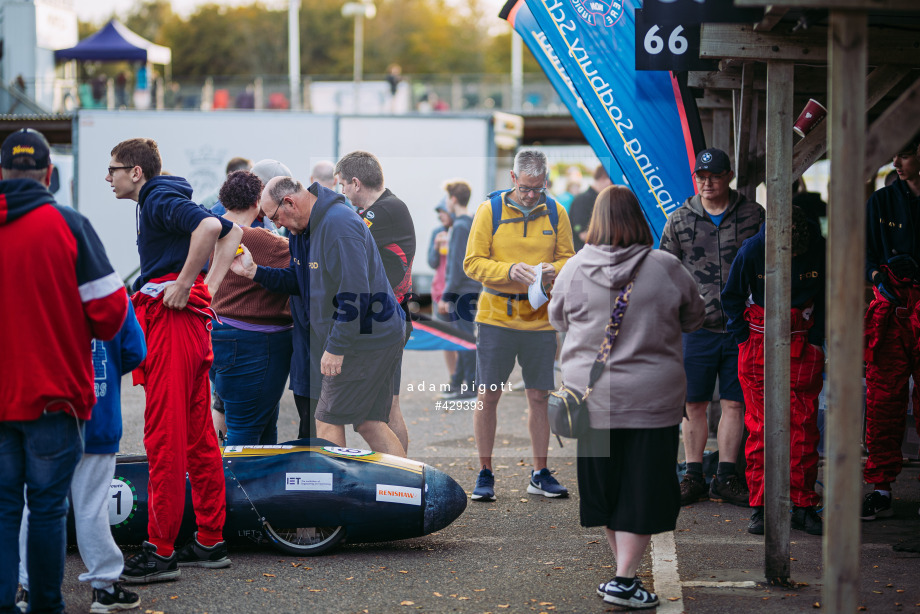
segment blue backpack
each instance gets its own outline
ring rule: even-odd
[[[554,234],[558,234],[557,230],[558,224],[558,212],[555,200],[547,195],[545,203],[546,205],[546,210],[534,211],[521,218],[502,219],[502,195],[512,191],[512,189],[495,191],[487,195],[490,200],[492,211],[492,234],[494,235],[501,224],[510,223],[527,222],[532,221],[548,214]]]

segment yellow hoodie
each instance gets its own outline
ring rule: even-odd
[[[508,192],[502,195],[502,220],[521,218],[520,222],[502,223],[493,236],[492,207],[488,200],[479,205],[473,221],[464,262],[464,269],[469,278],[483,283],[484,289],[479,298],[476,322],[525,331],[543,331],[554,330],[549,323],[546,303],[535,311],[527,299],[511,299],[490,293],[490,291],[513,295],[526,295],[528,289],[525,284],[511,280],[509,276],[512,265],[521,262],[532,265],[550,262],[558,275],[567,260],[574,255],[571,226],[565,209],[557,203],[558,221],[556,234],[547,214],[525,223],[523,213],[507,200]],[[535,207],[531,214],[547,209],[544,201]]]

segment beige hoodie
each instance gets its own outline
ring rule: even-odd
[[[661,428],[676,425],[681,421],[686,391],[686,378],[683,366],[681,333],[699,329],[704,322],[705,308],[697,284],[678,259],[668,253],[638,244],[627,248],[588,245],[570,259],[557,278],[549,308],[549,321],[558,330],[567,331],[561,354],[562,374],[564,383],[579,391],[585,391],[591,367],[604,337],[604,332],[617,295],[639,269],[619,333],[607,362],[607,368],[598,381],[588,399],[591,427],[599,429],[624,428]]]

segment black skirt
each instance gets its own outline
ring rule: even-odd
[[[642,534],[655,534],[674,530],[680,509],[680,492],[676,469],[679,440],[679,425],[653,429],[593,429],[578,441],[577,471],[580,500],[580,522],[584,527],[605,526],[611,530]]]

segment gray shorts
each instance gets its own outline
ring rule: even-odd
[[[476,385],[480,391],[484,385],[488,390],[496,386],[500,390],[503,383],[507,381],[515,365],[515,359],[521,366],[525,389],[548,390],[555,390],[554,360],[556,349],[556,331],[522,331],[479,323],[477,342],[477,372]]]
[[[351,424],[355,426],[369,420],[373,420],[388,423],[392,399],[392,382],[395,368],[401,362],[403,347],[401,342],[382,349],[365,352],[359,355],[346,355],[342,367],[342,371],[337,377],[323,377],[322,389],[315,415],[316,419],[329,424],[344,425]]]

